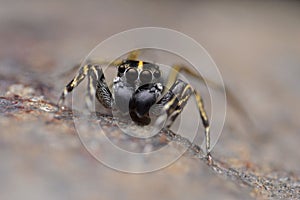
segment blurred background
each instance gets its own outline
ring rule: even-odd
[[[300,153],[299,149],[300,133],[300,109],[298,105],[300,98],[300,1],[199,1],[158,0],[148,1],[129,0],[43,1],[10,1],[0,0],[0,95],[5,96],[10,84],[20,83],[35,88],[35,82],[42,82],[49,91],[46,99],[55,103],[63,86],[74,74],[59,78],[58,73],[70,68],[84,58],[88,52],[103,40],[114,34],[136,27],[155,26],[173,29],[188,35],[204,46],[218,66],[226,85],[241,103],[251,119],[251,122],[235,109],[234,102],[229,102],[227,117],[223,133],[214,151],[214,155],[234,164],[247,162],[261,166],[299,173]],[[133,175],[120,173],[105,167],[94,160],[83,149],[73,129],[63,124],[61,128],[45,126],[43,119],[9,119],[1,115],[0,164],[0,199],[151,199],[155,198],[168,199],[253,199],[250,191],[218,177],[209,170],[206,165],[194,159],[183,157],[173,165],[161,171],[144,175]]]

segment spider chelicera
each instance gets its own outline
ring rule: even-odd
[[[191,85],[178,78],[179,72],[183,71],[192,76],[199,76],[187,67],[182,65],[174,65],[165,85],[163,83],[162,73],[158,65],[128,57],[129,58],[115,63],[117,70],[117,76],[114,78],[112,88],[106,83],[105,76],[100,65],[88,64],[80,68],[79,72],[65,87],[60,97],[58,104],[60,106],[64,105],[65,96],[70,93],[87,77],[88,83],[86,101],[87,105],[90,109],[95,98],[106,108],[111,110],[116,109],[125,115],[129,116],[134,123],[139,126],[145,126],[151,123],[150,111],[152,106],[158,108],[167,115],[166,122],[163,127],[169,129],[175,120],[182,111],[191,95],[195,95],[197,106],[204,128],[207,158],[210,159],[210,126],[200,93],[195,90]]]

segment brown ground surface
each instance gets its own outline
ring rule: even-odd
[[[0,155],[0,199],[195,199],[300,199],[300,177],[299,124],[300,112],[298,104],[300,97],[299,87],[300,63],[300,3],[293,1],[275,1],[267,3],[252,1],[217,3],[190,1],[72,1],[0,1],[0,8]],[[228,105],[225,126],[221,137],[213,152],[214,163],[208,166],[205,160],[200,159],[201,155],[192,149],[172,165],[157,172],[138,175],[121,173],[104,166],[92,157],[81,144],[72,122],[72,113],[67,110],[63,112],[57,110],[56,103],[63,86],[74,75],[59,76],[87,54],[99,42],[116,33],[132,28],[143,26],[158,26],[170,28],[183,32],[196,40],[206,48],[218,66],[226,84],[243,106],[253,121],[254,126],[249,126],[243,115],[236,110],[231,101]],[[185,140],[166,134],[169,140],[178,142],[179,146],[189,145]],[[114,121],[108,119],[105,123],[113,130]]]

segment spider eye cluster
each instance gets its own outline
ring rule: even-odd
[[[126,77],[126,81],[130,83],[134,83],[136,80],[140,80],[143,83],[149,83],[154,79],[158,79],[161,77],[161,73],[158,67],[158,66],[144,62],[142,67],[141,69],[138,63],[142,61],[134,61],[128,60],[118,66],[118,76],[121,77],[123,76]]]
[[[152,81],[154,77],[156,79],[160,78],[161,74],[159,70],[153,72],[149,71],[151,70],[145,69],[139,72],[136,68],[129,68],[124,71],[126,72],[121,72],[119,68],[119,73],[124,73],[127,81],[131,83],[132,83],[138,79],[143,83],[148,83]]]

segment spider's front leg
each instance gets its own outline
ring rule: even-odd
[[[106,83],[104,75],[102,69],[97,65],[93,65],[89,64],[82,67],[77,74],[65,87],[59,99],[58,104],[59,107],[62,107],[64,103],[66,95],[70,93],[87,77],[88,79],[87,95],[85,100],[87,106],[89,110],[92,110],[92,106],[96,96],[96,99],[106,108],[111,108],[112,96],[110,91]]]
[[[178,116],[182,111],[187,102],[191,95],[194,95],[196,99],[198,110],[201,117],[202,123],[204,127],[205,131],[205,133],[206,149],[207,157],[210,161],[210,126],[208,118],[206,112],[204,108],[203,101],[201,95],[188,84],[183,81],[179,79],[171,86],[171,88],[167,92],[157,104],[163,107],[163,112],[166,112],[167,116],[166,128],[170,128]]]

